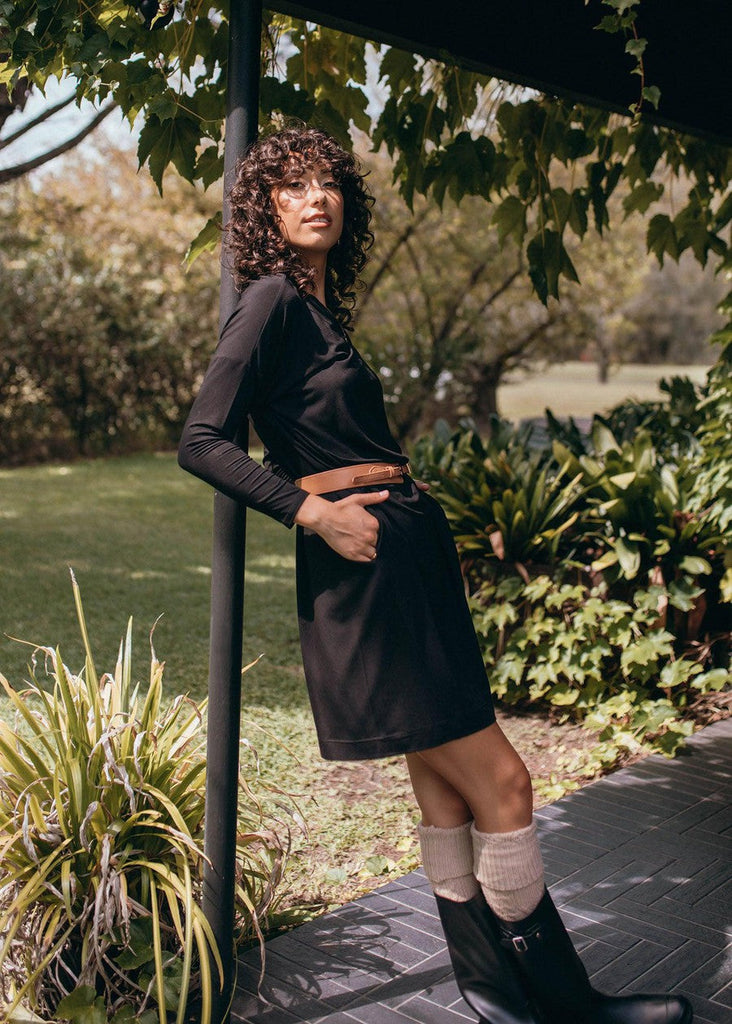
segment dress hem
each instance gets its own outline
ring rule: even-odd
[[[380,738],[373,737],[356,740],[319,739],[320,752],[323,759],[330,761],[370,760],[396,756],[428,749],[473,734],[495,723],[496,717],[492,708],[487,708],[482,716],[472,719],[470,723],[452,721],[439,727],[432,725],[427,729],[400,736],[391,736]]]

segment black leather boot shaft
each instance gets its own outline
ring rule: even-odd
[[[543,1024],[543,1019],[534,1011],[524,990],[515,967],[502,947],[495,917],[485,903],[484,896],[480,893],[469,901],[460,903],[436,895],[437,905],[457,983],[464,1000],[478,1016],[480,1024]]]
[[[691,1005],[684,997],[660,995],[607,996],[595,991],[549,894],[545,892],[540,904],[528,918],[518,922],[499,922],[502,944],[520,970],[537,1005],[545,1014],[549,1024],[631,1024],[691,1024],[693,1015]]]

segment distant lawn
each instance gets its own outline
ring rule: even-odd
[[[30,649],[6,639],[2,633],[45,645],[60,645],[65,662],[76,672],[83,663],[67,567],[73,567],[80,585],[98,670],[111,672],[128,617],[135,615],[136,676],[145,679],[149,662],[147,634],[161,614],[155,633],[156,653],[166,662],[165,685],[168,696],[183,692],[202,699],[207,686],[212,491],[179,470],[171,453],[0,471],[0,669],[15,686],[23,686]],[[294,856],[287,878],[288,904],[342,902],[391,873],[402,873],[417,864],[414,825],[417,818],[402,759],[354,764],[325,763],[319,757],[300,662],[294,595],[294,533],[259,514],[249,513],[244,639],[244,662],[266,655],[244,678],[243,731],[260,753],[263,778],[296,796],[310,831],[308,840],[294,829]],[[573,363],[501,390],[503,414],[517,417],[541,413],[548,403],[559,414],[588,415],[594,409],[604,409],[626,395],[657,397],[650,367],[628,368],[605,388],[594,383],[594,367]],[[534,772],[549,781],[549,794],[558,757],[570,757],[592,740],[585,730],[547,726],[541,718],[503,724]],[[7,714],[7,702],[0,698],[0,715]],[[695,379],[704,379],[704,369],[694,368]],[[677,368],[664,368],[669,377]]]
[[[605,412],[628,397],[638,400],[656,400],[661,398],[657,383],[662,377],[687,376],[697,383],[704,383],[707,373],[707,366],[663,366],[631,364],[611,369],[607,383],[601,385],[597,379],[597,370],[594,364],[582,362],[568,362],[549,366],[542,372],[530,374],[517,373],[498,390],[498,408],[504,417],[514,420],[542,415],[547,406],[558,416],[590,417],[596,412]]]

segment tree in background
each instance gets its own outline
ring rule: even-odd
[[[293,115],[326,127],[347,145],[353,125],[370,135],[377,150],[383,143],[395,160],[395,179],[408,204],[417,194],[490,197],[497,203],[493,216],[503,235],[520,245],[531,282],[542,302],[559,293],[559,281],[577,278],[567,239],[584,237],[591,222],[601,234],[609,227],[609,202],[622,181],[628,188],[624,210],[649,216],[645,243],[660,260],[690,250],[703,265],[711,254],[729,267],[732,196],[728,193],[732,152],[648,123],[508,87],[484,76],[388,47],[375,48],[364,40],[268,12],[263,33],[268,64],[261,89],[262,124]],[[57,0],[53,5],[27,0],[2,4],[4,35],[0,80],[12,90],[22,76],[41,89],[52,75],[74,77],[79,95],[100,104],[113,100],[131,123],[144,115],[137,154],[161,189],[166,168],[172,164],[183,178],[208,185],[221,178],[227,30],[225,6],[205,0],[187,0],[173,17],[170,4],[159,6],[104,0],[82,5],[73,0]],[[641,73],[640,102],[658,103],[657,89],[643,78],[643,54],[647,41],[638,37],[635,22],[641,0],[605,0],[597,9],[601,28],[626,35],[625,49]],[[384,104],[371,115],[367,85],[367,55],[384,92]],[[675,191],[675,212],[656,212],[658,201]],[[211,221],[198,240],[200,245],[217,242],[217,230]]]
[[[712,362],[717,354],[709,342],[710,335],[720,327],[720,314],[714,311],[724,296],[724,280],[703,271],[688,253],[684,253],[678,262],[671,262],[662,267],[653,264],[647,271],[646,285],[630,304],[628,317],[632,324],[627,346],[628,358],[636,362],[689,364],[699,362]]]
[[[173,446],[215,342],[218,265],[208,254],[186,272],[181,262],[192,222],[211,213],[217,202],[173,175],[162,201],[148,175],[134,175],[131,152],[106,146],[59,164],[58,173],[8,185],[0,195],[0,457],[6,463]],[[551,299],[545,307],[531,291],[518,245],[500,236],[481,199],[467,196],[459,206],[447,198],[441,210],[433,200],[417,199],[411,212],[390,184],[391,163],[383,157],[370,158],[377,242],[359,309],[356,341],[381,375],[396,433],[412,438],[442,417],[453,421],[466,413],[485,426],[498,403],[497,390],[507,375],[518,369],[581,356],[602,336],[615,362],[638,357],[636,349],[634,308],[654,310],[668,296],[663,274],[648,273],[653,263],[644,254],[639,220],[622,222],[607,240],[598,241],[590,231],[575,257],[585,283],[567,288],[561,304]],[[684,326],[698,332],[699,318],[690,306]]]
[[[194,218],[212,212],[212,200],[174,177],[168,184],[166,202],[162,203],[149,177],[135,176],[130,154],[105,148],[98,163],[72,161],[61,178],[46,176],[34,187],[22,181],[0,192],[0,455],[5,463],[174,445],[215,342],[217,327],[218,265],[211,257],[198,261],[187,276],[180,264]]]
[[[2,134],[6,121],[14,114],[23,112],[34,88],[27,78],[21,76],[15,79],[10,90],[6,84],[0,84],[0,152],[26,138],[35,129],[44,124],[46,134],[54,117],[69,107],[76,99],[76,90],[69,90],[62,99],[48,105],[36,115],[9,131]],[[62,141],[47,144],[36,156],[0,167],[0,185],[23,177],[32,171],[74,149],[104,121],[117,105],[113,101],[105,104],[91,114],[81,126],[76,128],[71,136]]]
[[[390,165],[385,159],[370,160],[370,185],[377,197],[374,221],[376,240],[365,293],[359,301],[357,328],[358,343],[380,373],[396,431],[402,438],[431,428],[438,416],[451,421],[468,414],[480,428],[487,428],[492,414],[498,411],[498,387],[513,371],[568,359],[591,358],[597,361],[602,381],[611,366],[627,361],[643,361],[644,322],[638,311],[653,309],[668,296],[668,267],[655,274],[655,261],[644,252],[642,223],[637,219],[621,221],[607,239],[590,229],[572,254],[583,284],[568,284],[560,302],[550,299],[544,306],[531,290],[520,246],[500,233],[484,200],[466,196],[459,205],[446,198],[441,209],[435,202],[416,198],[412,213],[389,186]],[[703,291],[709,307],[696,303],[687,310],[685,329],[704,337],[721,324],[712,308],[722,295],[713,276],[695,264],[675,303],[675,308],[696,289]],[[710,352],[701,345],[699,355],[711,362]]]

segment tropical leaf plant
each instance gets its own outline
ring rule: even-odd
[[[435,483],[437,493],[453,529],[456,541],[465,559],[489,564],[496,572],[517,571],[526,581],[538,567],[554,563],[560,554],[569,558],[574,552],[575,527],[580,518],[582,505],[581,470],[570,468],[576,460],[568,458],[556,463],[547,452],[531,447],[532,427],[515,428],[495,417],[490,438],[483,442],[468,422],[446,439],[443,427],[434,440],[417,446],[412,461],[417,471]]]
[[[561,583],[541,574],[525,583],[515,575],[497,582],[485,581],[472,599],[473,618],[495,696],[508,705],[549,707],[556,714],[584,722],[601,731],[599,754],[606,769],[624,752],[636,752],[643,744],[669,755],[674,753],[694,728],[689,709],[703,704],[707,709],[722,709],[727,701],[721,692],[731,680],[725,667],[712,667],[707,656],[678,656],[674,648],[674,635],[659,622],[659,603],[664,596],[664,587],[637,588],[629,602],[610,597],[602,589],[579,583]]]
[[[597,554],[591,566],[596,573],[601,572],[609,585],[638,579],[643,586],[650,580],[667,586],[670,605],[685,614],[691,612],[712,579],[720,579],[724,558],[725,540],[716,523],[705,510],[695,511],[693,507],[695,476],[692,463],[684,461],[680,467],[661,459],[649,433],[642,429],[630,440],[619,442],[603,422],[596,418],[592,431],[593,454],[576,456],[558,440],[553,443],[554,457],[568,466],[582,481],[590,508],[585,520],[597,545]]]
[[[444,423],[414,447],[412,462],[415,472],[430,481],[451,522],[471,596],[472,615],[495,697],[509,704],[539,706],[586,723],[601,731],[593,770],[605,770],[642,745],[673,755],[695,724],[725,713],[730,678],[728,657],[729,625],[722,603],[732,597],[730,546],[729,414],[732,407],[731,376],[718,370],[724,359],[711,372],[701,411],[696,408],[693,389],[679,381],[668,384],[669,408],[639,410],[627,403],[616,413],[595,417],[588,437],[572,422],[565,424],[548,414],[549,445],[531,430],[496,421],[490,439],[481,440],[467,421],[452,433]],[[669,436],[657,447],[653,440],[665,432]]]
[[[152,647],[149,682],[133,683],[131,619],[112,674],[97,675],[78,588],[72,577],[79,623],[86,654],[83,672],[74,675],[63,663],[59,649],[35,647],[29,688],[18,693],[2,675],[0,682],[14,710],[16,723],[0,722],[0,993],[4,1020],[71,1020],[90,1024],[210,1022],[212,993],[221,976],[221,957],[232,953],[219,950],[199,903],[202,879],[205,764],[201,741],[206,707],[179,695],[165,708],[162,698],[162,667]],[[263,810],[246,778],[242,774],[237,908],[242,929],[261,938],[263,922],[274,904],[288,845],[265,820]],[[47,675],[39,679],[39,661]]]

